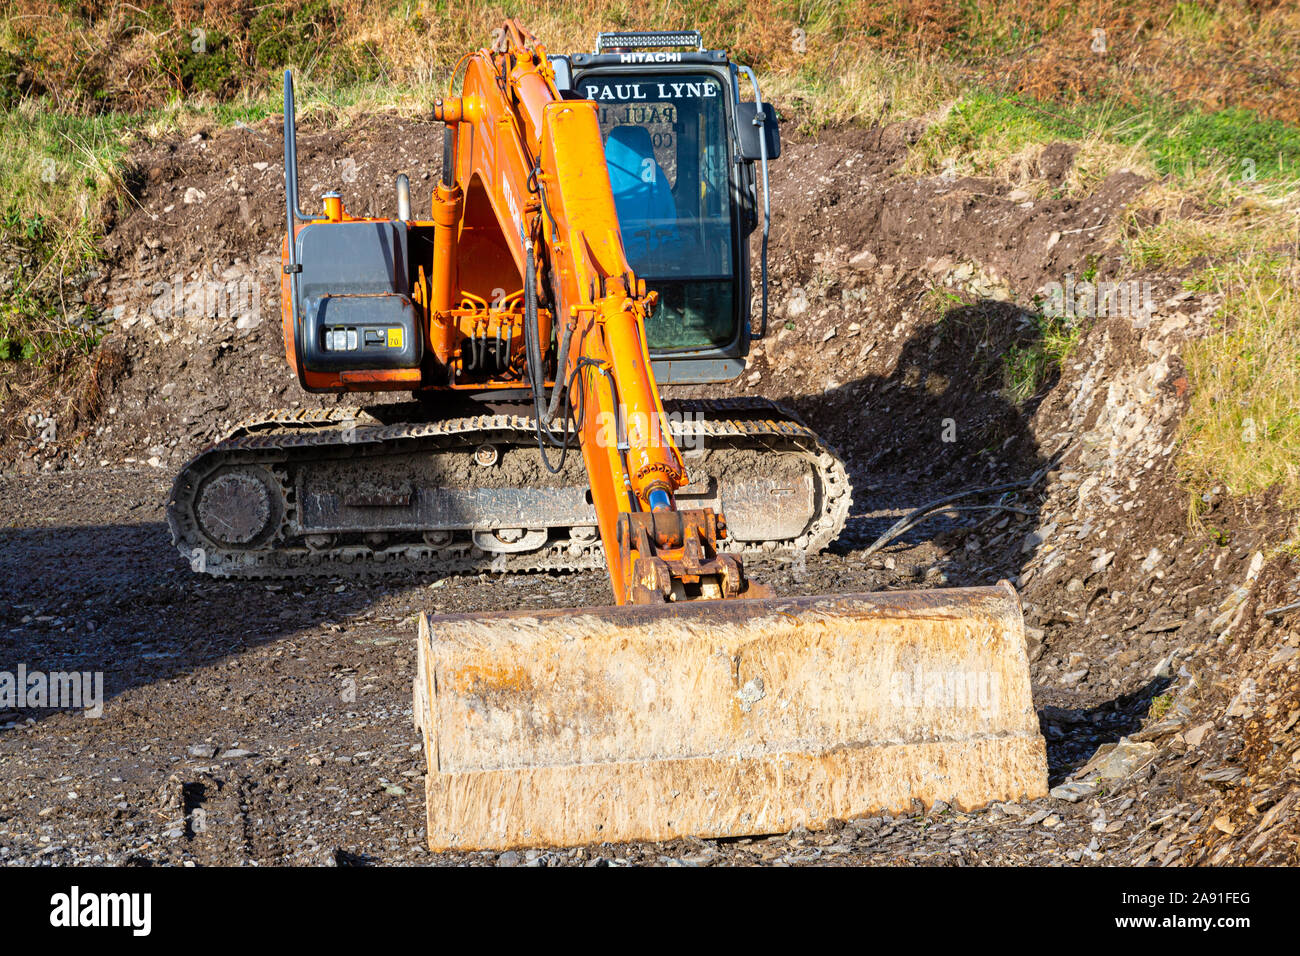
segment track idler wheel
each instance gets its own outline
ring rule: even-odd
[[[222,547],[235,549],[255,547],[268,539],[279,526],[284,514],[284,504],[278,481],[266,469],[256,466],[222,468],[205,480],[196,497],[195,511],[199,527],[206,536]]]

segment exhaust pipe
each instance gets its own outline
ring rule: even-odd
[[[411,217],[410,184],[408,176],[403,173],[396,176],[397,210],[397,219],[403,221],[409,221]]]
[[[300,210],[298,199],[298,170],[296,146],[296,121],[294,88],[291,70],[285,69],[283,86],[284,108],[283,122],[285,190],[286,194],[287,261],[283,268],[289,277],[290,291],[290,315],[294,330],[299,382],[305,386],[303,362],[302,358],[307,352],[302,336],[303,324],[300,320],[299,275],[303,269],[297,259],[296,240],[296,225],[298,221],[310,222],[323,220],[328,217],[307,215]]]

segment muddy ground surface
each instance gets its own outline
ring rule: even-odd
[[[173,470],[235,422],[271,407],[334,402],[298,392],[279,340],[276,277],[282,197],[278,130],[270,123],[143,144],[136,152],[135,197],[111,221],[105,267],[85,291],[111,321],[96,403],[74,416],[56,394],[7,401],[0,484],[0,670],[103,671],[106,703],[100,719],[36,708],[0,713],[0,857],[8,862],[145,864],[424,863],[526,864],[1093,863],[1297,862],[1300,615],[1264,613],[1299,600],[1296,559],[1271,547],[1285,536],[1285,516],[1268,498],[1234,502],[1209,494],[1202,525],[1190,527],[1173,457],[1188,388],[1178,348],[1207,329],[1217,301],[1182,292],[1178,276],[1147,275],[1149,311],[1088,321],[1077,349],[1030,400],[1008,398],[1002,368],[1009,350],[1033,346],[1032,297],[1044,284],[1091,267],[1104,279],[1119,269],[1109,230],[1146,183],[1120,172],[1082,198],[1054,192],[1070,165],[1068,149],[1045,150],[1034,191],[986,180],[911,179],[896,172],[917,132],[906,126],[791,137],[774,171],[773,321],[737,391],[789,403],[844,454],[856,492],[851,520],[832,550],[801,563],[752,563],[751,573],[784,594],[1017,582],[1025,602],[1034,695],[1047,745],[1054,797],[966,812],[944,805],[763,838],[433,857],[424,849],[422,756],[410,712],[417,613],[608,604],[603,573],[238,583],[196,576],[171,546],[162,514]],[[299,137],[305,195],[340,185],[354,212],[387,210],[396,172],[411,172],[416,208],[427,205],[442,141],[432,125],[377,118]],[[867,548],[906,511],[951,493],[1012,483],[1022,487],[960,500],[987,510],[941,512],[872,554]]]

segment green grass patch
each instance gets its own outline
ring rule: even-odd
[[[996,175],[1004,171],[1006,162],[1023,151],[1058,141],[1077,142],[1086,153],[1089,144],[1100,143],[1136,149],[1155,174],[1190,179],[1208,172],[1244,183],[1300,178],[1300,129],[1280,121],[1265,119],[1246,109],[1232,109],[1210,112],[1152,101],[1140,108],[1113,100],[1069,105],[1046,102],[1018,94],[981,90],[962,97],[942,119],[927,130],[908,161],[914,172],[936,172],[948,167],[961,174]]]
[[[43,104],[29,104],[0,112],[0,154],[7,159],[0,167],[0,234],[6,242],[48,256],[61,254],[66,262],[83,257],[92,250],[95,238],[93,226],[98,207],[122,187],[121,167],[128,148],[126,134],[133,122],[129,117],[111,115],[87,117],[71,116],[42,108]]]
[[[88,306],[75,314],[65,314],[54,301],[12,290],[0,296],[0,363],[29,362],[41,364],[51,357],[70,352],[90,355],[102,336],[102,331],[92,323],[94,316]]]
[[[1062,365],[1077,346],[1082,336],[1082,328],[1065,316],[1040,315],[1033,316],[1037,326],[1036,333],[1028,343],[1009,346],[1003,357],[1004,394],[1019,405],[1029,401],[1058,373]]]
[[[1265,119],[1248,110],[1236,108],[1212,112],[1193,110],[1180,113],[1168,110],[1147,112],[1140,121],[1136,116],[1127,135],[1140,137],[1151,153],[1158,171],[1183,176],[1193,176],[1203,170],[1222,170],[1227,178],[1243,182],[1300,178],[1300,128],[1275,120]]]
[[[64,311],[62,285],[67,277],[81,273],[96,258],[101,208],[123,188],[122,165],[127,149],[128,118],[119,116],[80,117],[32,107],[30,101],[16,108],[0,110],[0,155],[7,157],[0,169],[0,239],[17,262],[11,265],[0,298],[0,362],[45,361],[49,356],[67,351],[89,353],[100,338],[87,308]]]
[[[1182,426],[1182,470],[1196,496],[1218,484],[1234,495],[1247,495],[1278,487],[1285,505],[1300,506],[1300,280],[1293,263],[1284,257],[1260,254],[1220,267],[1200,277],[1202,283],[1215,286],[1226,296],[1218,315],[1219,331],[1187,345],[1183,355],[1192,388],[1191,404]]]

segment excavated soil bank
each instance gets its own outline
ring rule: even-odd
[[[1116,252],[1102,237],[1146,184],[1119,172],[1085,198],[1033,200],[994,180],[911,179],[896,172],[918,130],[901,126],[790,137],[774,170],[771,326],[744,378],[708,394],[764,395],[791,405],[844,454],[856,492],[851,521],[830,552],[794,564],[754,563],[752,573],[786,594],[1016,581],[1025,602],[1035,700],[1048,744],[1053,798],[967,813],[945,805],[848,822],[825,833],[436,858],[498,865],[684,861],[688,863],[1296,863],[1300,614],[1264,612],[1298,601],[1296,558],[1274,551],[1287,519],[1275,500],[1208,497],[1201,527],[1191,527],[1175,466],[1177,428],[1189,395],[1179,349],[1207,329],[1218,301],[1182,291],[1178,276],[1148,275],[1152,311],[1091,321],[1062,367],[1027,402],[1008,398],[1002,371],[1009,349],[1033,347],[1032,294],[1090,263],[1106,278],[1122,275]],[[88,294],[113,315],[99,409],[43,437],[27,416],[56,408],[56,395],[19,410],[17,432],[2,446],[0,559],[9,595],[0,612],[0,669],[103,671],[106,701],[101,719],[39,709],[5,713],[0,735],[0,858],[17,863],[384,863],[424,861],[422,755],[409,715],[416,612],[607,604],[607,580],[597,573],[279,584],[215,581],[193,574],[170,545],[161,514],[173,470],[237,421],[274,407],[335,402],[301,393],[284,363],[275,304],[282,194],[278,129],[273,122],[145,144],[134,154],[136,190],[106,237],[107,267]],[[374,116],[337,131],[302,131],[299,150],[306,195],[339,185],[354,212],[390,210],[394,175],[411,173],[415,208],[428,204],[442,143],[433,125]],[[1001,510],[940,512],[870,555],[867,547],[905,512],[951,493],[1015,484],[1017,489],[958,500]],[[1070,151],[1053,146],[1038,161],[1042,178],[1060,182]]]

